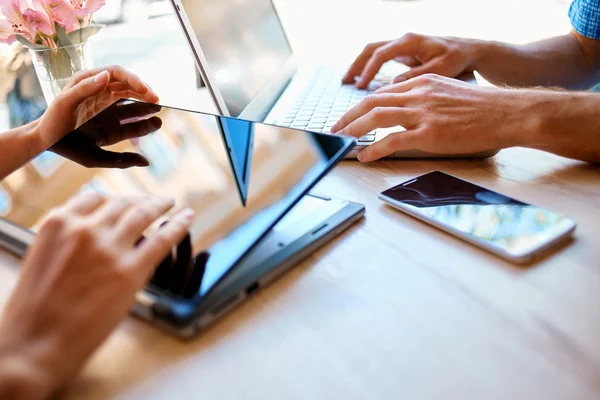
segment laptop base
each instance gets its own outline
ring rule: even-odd
[[[182,339],[189,339],[195,336],[225,314],[304,259],[329,242],[364,216],[365,210],[363,205],[342,200],[312,195],[306,195],[287,216],[274,227],[271,231],[202,302],[199,307],[200,314],[193,324],[183,327],[174,325],[167,320],[158,317],[156,313],[150,312],[152,305],[139,300],[132,314],[148,321],[159,328]]]

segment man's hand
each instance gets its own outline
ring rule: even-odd
[[[412,69],[394,79],[395,84],[424,74],[431,73],[455,78],[465,72],[472,71],[472,65],[476,58],[475,41],[466,39],[435,37],[409,33],[396,40],[378,42],[369,44],[355,60],[342,80],[343,84],[350,84],[356,80],[355,86],[364,90],[377,74],[384,63],[395,60],[408,66]]]
[[[81,71],[74,75],[64,89],[54,100],[41,118],[37,128],[41,150],[52,146],[69,133],[105,109],[119,99],[132,98],[150,103],[158,103],[158,96],[135,75],[118,66],[112,66],[93,70]]]
[[[400,126],[406,129],[389,135],[360,152],[358,156],[361,162],[370,162],[386,156],[397,151],[414,149],[441,154],[451,154],[477,152],[516,145],[513,131],[526,126],[527,118],[520,114],[514,115],[518,108],[528,105],[513,106],[519,92],[486,87],[480,87],[452,79],[431,75],[425,75],[405,82],[380,89],[347,112],[332,128],[332,132],[359,137],[377,128],[388,128]]]
[[[359,137],[377,128],[403,127],[407,130],[395,132],[376,142],[359,153],[358,157],[361,162],[370,162],[398,151],[416,149],[428,152],[448,155],[478,152],[515,146],[531,147],[590,162],[600,162],[599,123],[596,117],[600,109],[600,96],[596,94],[562,92],[543,90],[519,90],[482,87],[435,75],[426,75],[380,89],[347,112],[332,128],[332,132]]]
[[[109,199],[94,193],[84,193],[76,196],[65,205],[51,214],[40,229],[37,238],[25,257],[19,282],[5,310],[0,329],[0,397],[15,398],[47,398],[74,376],[84,362],[126,315],[134,303],[134,295],[149,279],[153,270],[187,234],[193,214],[189,209],[179,213],[139,244],[143,232],[157,219],[174,206],[172,200],[157,198],[126,199],[120,198]],[[6,382],[6,373],[14,379]]]

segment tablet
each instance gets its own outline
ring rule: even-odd
[[[180,321],[192,318],[197,305],[250,249],[352,148],[355,140],[345,137],[319,134],[203,113],[130,101],[116,103],[92,118],[23,168],[6,178],[0,188],[1,194],[6,200],[0,203],[0,241],[4,247],[15,252],[25,245],[19,226],[35,232],[46,214],[79,191],[90,190],[117,196],[131,196],[149,194],[175,197],[177,205],[173,212],[186,207],[194,208],[196,216],[190,230],[192,255],[202,255],[206,260],[202,282],[197,291],[184,298],[165,293],[163,305]],[[157,292],[150,284],[147,290]]]

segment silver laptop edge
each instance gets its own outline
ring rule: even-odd
[[[297,90],[306,80],[306,76],[311,74],[305,74],[302,68],[302,77],[298,78],[299,66],[296,59],[275,5],[269,0],[279,24],[290,53],[283,65],[279,67],[273,75],[243,109],[238,117],[249,120],[287,126],[281,122],[284,118],[291,99],[299,94]],[[231,116],[225,100],[216,82],[215,76],[197,38],[191,23],[180,0],[169,0],[194,57],[195,62],[204,82],[210,93],[217,109],[222,115]],[[493,150],[476,153],[460,154],[439,154],[429,153],[417,150],[409,150],[391,154],[388,158],[486,158],[497,154],[498,150]],[[353,150],[346,155],[345,159],[355,159],[359,151],[372,143],[359,141]],[[393,132],[398,131],[399,127],[378,130],[374,137],[376,141]],[[472,74],[464,80],[477,84]],[[307,72],[313,68],[306,68]]]
[[[278,69],[276,73],[266,85],[259,92],[238,117],[242,119],[261,122],[265,121],[267,115],[271,109],[294,76],[297,70],[297,61],[294,55],[284,30],[284,36],[290,49],[292,56],[288,58],[283,66]],[[226,116],[231,116],[224,99],[217,85],[215,84],[216,80],[205,55],[198,41],[193,28],[185,12],[180,0],[170,0],[171,5],[178,20],[183,33],[188,43],[198,69],[205,84],[214,100],[219,113]],[[276,7],[273,5],[276,15],[277,13]]]

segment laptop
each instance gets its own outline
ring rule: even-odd
[[[47,151],[0,183],[0,195],[7,200],[0,203],[0,246],[19,256],[24,254],[46,214],[76,193],[85,189],[122,197],[149,194],[174,196],[178,208],[191,207],[197,215],[187,238],[160,264],[146,288],[138,293],[133,313],[182,338],[192,337],[234,306],[360,219],[364,213],[364,206],[339,199],[307,194],[313,187],[353,147],[354,139],[321,134],[131,101],[116,103],[92,118]],[[106,149],[127,155],[122,161],[113,153],[102,153],[93,143],[97,140],[80,140],[99,137],[119,140]],[[131,158],[131,153],[142,154],[149,162],[149,166],[127,168],[123,160]],[[114,132],[116,128],[126,133],[125,140]],[[161,123],[148,123],[148,118],[159,118]],[[147,133],[151,125],[154,132]]]
[[[360,90],[351,85],[341,85],[341,79],[346,71],[344,67],[320,65],[315,67],[298,65],[295,58],[272,0],[170,0],[196,62],[198,68],[219,112],[224,115],[316,132],[328,133],[333,125],[348,110],[377,88],[390,83],[403,67],[395,62],[387,63],[368,90]],[[358,139],[354,149],[345,157],[355,158],[360,150],[389,134],[404,129],[400,127],[375,130]],[[414,150],[392,153],[391,158],[429,158],[450,157],[444,154],[435,154]],[[452,155],[451,157],[466,157],[482,158],[494,155],[498,151],[486,151],[477,153]],[[472,74],[468,80],[476,83]]]

